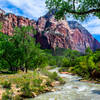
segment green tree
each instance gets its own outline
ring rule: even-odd
[[[87,55],[91,55],[93,52],[90,48],[89,46],[87,49],[86,47],[85,54]]]
[[[33,60],[34,68],[44,68],[47,64],[48,66],[48,60],[46,55],[45,52],[40,50],[39,52],[38,50],[38,53],[34,58]]]
[[[94,61],[93,62],[94,58],[93,56],[89,56],[88,58],[87,56],[87,65],[89,69],[90,73],[91,72],[95,69],[97,69],[97,68]]]
[[[65,13],[66,14],[69,16],[73,15],[74,18],[78,19],[83,20],[87,17],[88,17],[92,14],[94,16],[98,16],[96,17],[100,18],[100,1],[98,0],[46,0],[46,6],[47,6],[49,10],[56,9],[56,16],[58,19],[64,17]]]
[[[100,61],[100,50],[98,51],[99,50],[95,51],[94,56],[94,62],[96,62],[96,63]]]
[[[11,71],[18,71],[16,70],[24,68],[27,73],[27,71],[30,67],[32,70],[33,68],[42,67],[46,66],[47,62],[47,58],[45,53],[43,49],[42,51],[40,48],[40,45],[35,42],[34,36],[36,32],[36,31],[33,27],[27,26],[28,27],[22,26],[24,27],[17,28],[19,27],[15,28],[14,34],[13,32],[13,36],[9,36],[4,34],[5,33],[0,32],[0,69],[7,69]]]
[[[18,51],[15,47],[15,46],[11,41],[11,37],[10,37],[6,35],[1,32],[0,35],[0,63],[1,69],[4,68],[9,69],[11,71],[16,71],[18,66],[19,66],[17,62],[18,62],[18,55],[17,57]]]
[[[33,66],[33,65],[32,61],[34,57],[37,53],[38,49],[37,51],[38,46],[36,45],[35,40],[33,37],[36,32],[34,28],[33,30],[33,27],[27,26],[28,27],[22,26],[24,27],[18,28],[19,27],[15,28],[15,32],[13,33],[15,33],[13,38],[12,41],[16,46],[18,48],[21,50],[21,59],[20,66],[23,66],[26,70],[27,73],[28,68]]]

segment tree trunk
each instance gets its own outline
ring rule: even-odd
[[[27,73],[28,72],[28,68],[26,66],[25,72]]]

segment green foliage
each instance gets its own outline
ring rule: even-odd
[[[25,82],[24,84],[23,82],[23,85],[21,89],[22,95],[24,97],[32,97],[32,91],[30,87],[30,83],[29,82]]]
[[[18,95],[14,95],[14,94],[11,90],[6,90],[3,94],[2,96],[2,100],[23,100],[23,98],[22,98]]]
[[[88,78],[95,79],[99,79],[100,71],[100,50],[98,50],[94,52],[88,47],[86,50],[85,54],[83,55],[82,55],[76,51],[71,50],[69,49],[65,51],[65,57],[64,55],[62,59],[61,57],[62,67],[60,67],[59,71],[61,72],[65,72],[67,71],[72,72],[81,76],[85,78],[86,79],[90,79]]]
[[[89,78],[93,78],[93,75],[92,74],[95,69],[97,72],[100,71],[100,69],[97,65],[96,63],[98,62],[94,62],[95,56],[94,58],[95,53],[90,55],[90,54],[89,52],[87,56],[87,53],[86,56],[80,57],[76,60],[76,63],[74,67],[73,65],[72,72],[73,72],[83,77],[88,79]],[[95,77],[96,77],[96,76],[95,75]]]
[[[42,53],[37,52],[40,54],[36,56],[35,56],[33,60],[34,62],[34,67],[36,68],[41,67],[39,68],[44,68],[47,64],[48,66],[48,62],[46,54],[42,51],[43,52],[39,51]]]
[[[36,32],[34,28],[29,26],[25,27],[24,25],[23,27],[19,28],[16,27],[14,33],[14,35],[13,36],[9,36],[4,34],[0,32],[0,70],[4,69],[7,70],[14,71],[18,71],[18,70],[23,68],[26,69],[26,73],[28,69],[34,69],[38,67],[42,67],[42,68],[46,66],[48,63],[47,59],[46,54],[43,49],[42,51],[40,48],[40,45],[38,44],[36,44],[35,40],[33,36],[34,36]]]
[[[93,16],[98,16],[96,17],[100,18],[100,2],[97,0],[66,0],[68,1],[64,0],[46,0],[46,5],[47,7],[50,11],[55,10],[56,14],[56,17],[57,19],[64,18],[65,13],[68,17],[72,17],[73,16],[75,18],[83,21],[85,18],[90,17],[91,13]]]
[[[33,79],[32,84],[33,82],[34,87],[39,87],[41,85],[42,81],[41,79]]]
[[[49,58],[49,60],[48,64],[51,66],[55,66],[57,64],[56,59],[57,58],[51,57],[53,58]]]
[[[56,72],[52,73],[44,69],[40,71],[42,72],[40,73],[44,73],[44,75],[48,76],[53,82],[56,78],[57,79],[58,76]]]
[[[2,96],[2,100],[14,100],[12,98],[12,94],[14,93],[10,92],[12,91],[6,90],[6,92],[4,92]]]
[[[64,57],[62,60],[62,67],[70,67],[70,60],[68,60],[68,59]]]
[[[100,60],[100,51],[97,50],[94,55],[94,60],[95,62],[99,62]]]
[[[51,53],[48,54],[46,51],[47,54],[48,62],[49,65],[54,66],[58,66],[61,67],[59,66],[67,67],[68,66],[69,67],[74,65],[75,63],[76,58],[82,55],[78,52],[79,51],[68,49],[60,48],[56,48],[54,52],[55,55],[54,56],[51,50]]]
[[[65,82],[61,77],[60,78],[56,72],[52,72],[54,73],[48,71],[48,70],[45,69],[47,68],[43,69],[43,68],[41,69],[37,68],[39,69],[35,69],[34,71],[28,71],[28,73],[24,74],[24,72],[19,72],[15,74],[7,75],[1,75],[0,80],[0,84],[5,82],[6,80],[12,84],[12,87],[11,88],[13,92],[12,93],[10,89],[7,93],[4,93],[3,98],[11,98],[10,100],[22,100],[22,98],[26,98],[31,97],[31,98],[35,96],[36,95],[38,95],[47,91],[51,91],[53,87],[52,88],[52,83],[56,82],[54,81],[58,81],[61,83],[59,84],[64,84]],[[10,99],[3,99],[5,100],[9,100]],[[16,91],[17,90],[19,91]]]
[[[2,28],[2,23],[0,23],[0,33]]]
[[[8,36],[2,33],[0,33],[0,59],[1,57],[0,62],[1,67],[11,69],[13,68],[11,67],[18,66],[16,63],[17,57],[15,56],[17,52],[15,49],[14,44],[9,40],[12,39]]]
[[[15,28],[15,34],[12,40],[16,46],[17,48],[21,49],[21,53],[20,57],[21,55],[21,60],[20,64],[26,68],[26,73],[27,71],[27,69],[33,66],[33,65],[32,61],[34,57],[32,57],[36,55],[38,50],[37,51],[38,45],[36,45],[34,38],[31,36],[34,36],[35,30],[31,27],[27,26],[27,27],[22,26],[24,27],[19,28]]]
[[[9,81],[5,81],[2,83],[2,87],[5,88],[10,89],[11,87],[11,83]]]
[[[93,53],[93,52],[89,47],[85,50],[85,54],[89,55]]]
[[[44,92],[46,85],[41,83],[43,83],[43,80],[39,78],[37,79],[33,79],[31,85],[33,93],[34,92],[38,94]]]
[[[80,56],[81,55],[80,52],[79,52],[75,50],[67,49],[64,53],[66,58],[67,57],[68,59],[72,59],[73,60]]]

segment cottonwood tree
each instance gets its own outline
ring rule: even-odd
[[[19,58],[20,50],[17,48],[16,47],[13,43],[12,41],[11,43],[11,38],[13,38],[9,36],[4,34],[5,33],[0,32],[0,69],[7,69],[11,71],[17,71],[19,64],[20,56]]]
[[[20,56],[21,54],[21,59],[20,66],[23,66],[26,70],[27,73],[28,68],[32,66],[32,61],[35,55],[36,51],[36,47],[35,38],[34,40],[33,36],[35,33],[35,29],[34,31],[33,27],[27,26],[28,27],[22,26],[24,27],[18,28],[19,27],[15,28],[15,32],[13,33],[15,33],[13,38],[12,41],[16,46],[16,47],[20,49],[21,51]]]
[[[75,18],[81,20],[83,20],[88,17],[92,15],[97,17],[100,18],[100,0],[46,0],[46,5],[49,10],[56,9],[56,18],[59,19],[63,17],[67,14],[69,16],[71,15]]]
[[[22,69],[26,71],[26,73],[28,69],[33,69],[39,67],[45,67],[47,63],[47,58],[45,53],[43,49],[42,51],[40,48],[40,45],[36,43],[34,36],[36,32],[36,31],[33,27],[29,26],[26,27],[25,26],[18,28],[17,26],[14,31],[13,36],[10,36],[5,34],[1,32],[0,33],[0,70],[4,69],[8,69],[8,70],[13,72],[14,71],[18,71],[16,70]],[[0,25],[0,26],[2,29],[2,25]]]

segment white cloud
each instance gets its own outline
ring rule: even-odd
[[[90,16],[92,17],[88,19],[83,22],[78,21],[82,26],[86,28],[91,34],[99,34],[100,36],[100,19],[96,18],[98,17],[94,17]],[[72,18],[68,18],[68,20],[72,20],[76,21],[78,20],[76,20],[71,17]]]
[[[87,28],[90,33],[93,34],[99,34],[100,36],[100,26],[96,27],[95,26],[93,27],[89,27]]]
[[[91,34],[100,34],[100,19],[99,19],[96,17],[91,17],[93,18],[88,21],[81,24],[84,26]]]
[[[26,14],[29,14],[29,16],[32,16],[37,18],[41,16],[43,16],[43,13],[44,15],[47,10],[45,6],[45,0],[8,0],[10,3],[19,8]]]
[[[89,26],[96,26],[100,25],[100,19],[96,18],[93,18],[87,22],[84,23],[84,26],[88,27]]]

